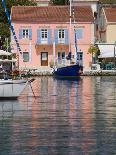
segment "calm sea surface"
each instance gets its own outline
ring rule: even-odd
[[[81,77],[80,79],[71,81],[54,79],[51,77],[42,77],[38,78],[34,81],[32,85],[36,98],[34,98],[30,87],[27,87],[17,101],[0,101],[0,155],[116,155],[116,77]]]

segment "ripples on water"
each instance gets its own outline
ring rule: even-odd
[[[36,100],[33,96],[31,89],[27,87],[17,101],[0,101],[0,155],[116,155],[116,77],[82,77],[78,80],[66,81],[68,80],[58,80],[51,77],[40,77],[35,80],[32,85],[34,92],[36,96]]]

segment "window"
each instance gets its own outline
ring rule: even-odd
[[[76,31],[76,35],[77,39],[82,39],[83,37],[83,28],[77,28]]]
[[[23,62],[29,62],[29,52],[23,52]]]
[[[65,31],[63,29],[59,29],[58,34],[58,43],[65,43]]]
[[[41,43],[47,43],[48,39],[48,30],[46,29],[41,29]]]
[[[65,52],[58,52],[58,59],[65,59]]]
[[[43,52],[41,57],[42,61],[43,59],[44,61],[48,59],[48,53]]]
[[[23,38],[29,38],[29,29],[23,29],[22,32]]]
[[[62,52],[62,59],[65,59],[65,52]]]
[[[60,52],[59,50],[58,55],[58,64],[59,64],[63,63],[64,65],[65,61],[65,52]]]

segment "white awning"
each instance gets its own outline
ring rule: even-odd
[[[5,56],[11,55],[12,53],[4,51],[5,50],[0,50],[0,55]]]
[[[98,43],[98,46],[100,50],[100,54],[98,58],[113,58],[114,56],[114,45],[107,45],[103,44],[105,45],[99,45]],[[115,46],[115,51],[116,51],[116,47]],[[116,55],[116,54],[115,52],[115,57]]]

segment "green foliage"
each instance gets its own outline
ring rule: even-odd
[[[36,6],[37,4],[33,1],[35,0],[9,0],[13,2],[15,6],[19,5],[24,6]]]
[[[0,36],[4,37],[5,38],[9,37],[10,39],[10,31],[7,19],[5,13],[4,9],[2,5],[2,1],[0,1]],[[30,0],[32,1],[28,0],[8,0],[4,1],[6,2],[7,9],[9,13],[9,16],[11,11],[12,6],[17,6],[19,5],[24,6],[33,6],[37,5],[34,1]]]
[[[8,56],[8,58],[9,60],[16,59],[16,53],[12,53],[12,54]]]
[[[5,38],[4,42],[2,48],[3,46],[3,49],[7,51],[8,50],[9,52],[10,44],[10,40],[7,38],[9,37]],[[7,41],[7,39],[8,39],[8,40]],[[8,48],[8,49],[7,50],[7,48]]]
[[[12,60],[12,55],[9,55],[8,58],[10,60]]]
[[[12,53],[11,57],[12,55],[12,58],[16,59],[16,53]]]
[[[98,45],[93,46],[95,45],[91,45],[88,50],[88,54],[89,52],[92,56],[92,64],[93,62],[93,55],[97,61],[98,59],[99,54],[100,56],[100,51]]]
[[[98,47],[91,45],[88,50],[88,53],[92,54],[96,54],[98,51],[99,50]]]
[[[65,0],[50,0],[50,2],[54,5],[65,5],[67,1]]]
[[[116,0],[101,0],[99,1],[103,4],[116,4]]]
[[[8,23],[2,21],[1,23],[0,21],[0,36],[5,36],[5,38],[9,38],[10,34],[10,32]]]

